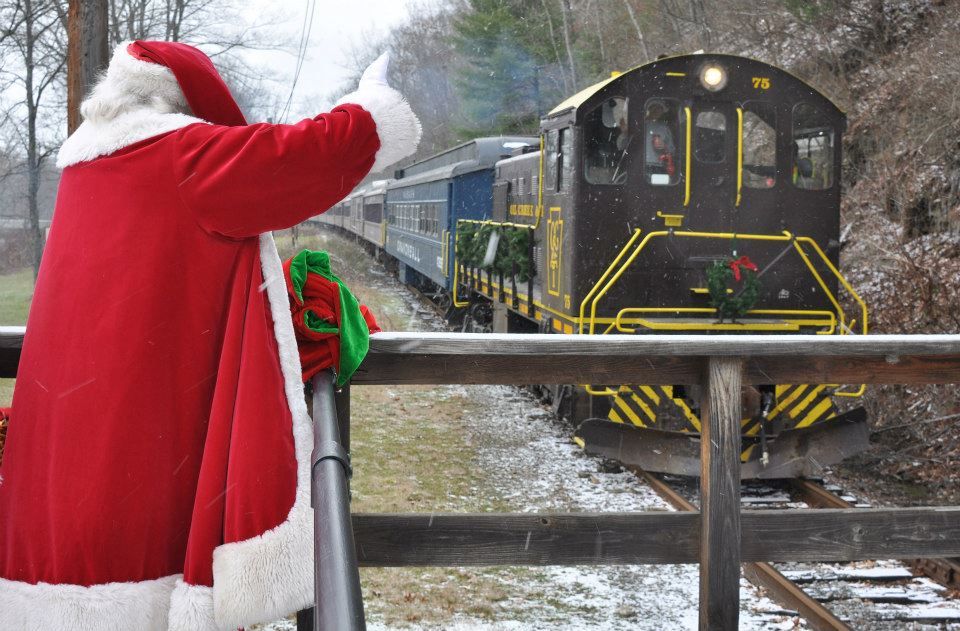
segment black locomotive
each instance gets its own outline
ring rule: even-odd
[[[467,330],[585,334],[866,334],[867,308],[838,270],[841,143],[846,117],[827,97],[789,73],[758,61],[729,55],[696,54],[665,58],[613,76],[568,98],[542,118],[539,137],[477,139],[407,167],[395,180],[370,188],[385,203],[378,230],[350,224],[351,208],[363,210],[367,191],[359,190],[320,220],[351,230],[399,262],[403,280],[442,295]],[[578,424],[577,439],[586,449],[654,470],[697,475],[698,395],[692,388],[633,384],[581,384],[549,387],[555,407]],[[865,415],[860,407],[841,413],[837,401],[860,395],[860,387],[835,384],[772,384],[744,391],[743,477],[785,477],[817,474],[822,467],[867,447]]]

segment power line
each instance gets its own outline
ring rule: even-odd
[[[301,35],[297,53],[297,60],[294,76],[289,94],[286,102],[278,118],[279,122],[285,122],[299,78],[304,62],[312,30],[313,21],[316,5],[316,0],[307,0],[307,6],[304,17],[304,22],[301,29]]]

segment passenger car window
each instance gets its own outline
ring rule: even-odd
[[[700,162],[718,163],[724,161],[724,153],[726,122],[726,116],[720,111],[702,111],[697,113],[695,120],[694,141],[694,155]]]
[[[806,103],[800,103],[793,108],[792,137],[793,142],[792,181],[796,187],[809,190],[824,190],[832,187],[834,182],[834,160],[835,156],[834,141],[835,133],[828,117],[816,107]]]
[[[584,175],[587,182],[594,184],[623,184],[627,178],[624,161],[628,153],[631,138],[627,113],[628,99],[621,97],[613,97],[603,102],[586,115],[584,123]]]
[[[646,101],[644,112],[644,176],[647,183],[657,186],[672,185],[679,181],[681,168],[681,164],[678,140],[680,136],[678,125],[678,101],[658,98]]]
[[[743,104],[743,185],[748,188],[762,189],[771,188],[776,184],[776,111],[771,103],[754,101]]]

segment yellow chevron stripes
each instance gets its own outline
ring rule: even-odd
[[[614,404],[621,414],[626,416],[634,425],[641,427],[646,427],[646,425],[641,419],[638,413],[633,410],[631,406],[627,402],[627,400],[619,395],[614,395]],[[611,411],[615,411],[612,406]]]
[[[771,420],[778,416],[786,416],[784,429],[798,429],[808,427],[819,421],[827,420],[837,415],[835,410],[830,391],[823,385],[814,386],[809,384],[776,386],[776,405],[771,411],[769,416]]]

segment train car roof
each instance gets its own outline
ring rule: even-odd
[[[375,180],[367,184],[369,185],[364,190],[365,194],[381,194],[386,191],[390,184],[394,182],[393,177],[388,179]]]
[[[509,155],[518,147],[526,145],[536,145],[540,142],[537,137],[521,136],[498,136],[476,138],[428,157],[401,169],[402,177],[397,180],[406,180],[412,177],[430,173],[443,173],[442,169],[462,165],[459,171],[455,169],[448,174],[453,175],[491,166],[498,160]]]
[[[768,68],[791,82],[804,86],[831,106],[842,116],[843,113],[831,99],[819,90],[789,72],[771,64],[747,57],[724,54],[702,53],[694,53],[664,57],[630,69],[621,73],[614,73],[611,77],[589,86],[564,100],[545,115],[544,121],[572,114],[575,118],[578,110],[602,92],[609,85],[623,80],[630,75],[637,72],[650,72],[662,67],[666,73],[673,67],[680,65],[700,64],[712,60],[727,64],[731,69],[737,69],[742,65]]]
[[[434,167],[433,169],[411,175],[405,172],[403,177],[394,180],[387,186],[388,190],[398,189],[417,184],[447,179],[485,169],[490,169],[502,158],[508,156],[517,148],[521,146],[539,146],[539,137],[502,136],[498,137],[481,138],[459,145],[436,156],[454,155],[459,157],[471,155],[467,152],[456,154],[455,150],[471,146],[476,148],[476,157]]]

